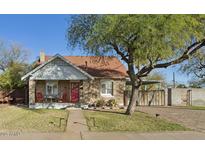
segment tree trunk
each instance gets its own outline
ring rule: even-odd
[[[132,88],[130,100],[128,107],[126,111],[127,116],[128,115],[132,115],[134,113],[136,106],[136,104],[138,96],[138,92],[139,88],[135,87],[136,86],[132,84]]]

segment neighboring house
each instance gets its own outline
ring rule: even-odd
[[[116,99],[119,104],[123,104],[123,93],[125,89],[126,79],[128,76],[126,72],[126,68],[124,66],[116,57],[112,56],[111,57],[105,56],[62,56],[58,54],[54,56],[47,56],[43,53],[40,53],[40,57],[38,62],[38,66],[30,72],[21,78],[28,82],[28,100],[30,108],[63,108],[65,107],[83,103],[92,103],[99,99],[103,99],[107,100],[112,99]]]

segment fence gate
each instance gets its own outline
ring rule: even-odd
[[[165,104],[165,91],[163,90],[151,90],[149,91],[139,91],[139,100],[138,105],[141,106],[164,106]]]
[[[137,102],[137,105],[142,106],[165,106],[165,90],[156,90],[142,91],[140,90],[138,94],[139,102]],[[128,103],[128,101],[130,97],[131,93],[130,91],[126,91],[126,92],[124,96],[124,105],[127,105]]]

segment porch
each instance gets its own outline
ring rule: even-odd
[[[83,82],[79,80],[78,81],[64,80],[32,80],[30,81],[29,82],[29,107],[32,108],[63,108],[69,106],[75,106],[79,104],[80,102],[80,86],[81,86]]]

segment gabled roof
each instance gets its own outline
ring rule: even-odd
[[[54,56],[37,67],[22,77],[21,80],[25,80],[27,78],[31,76],[36,72],[42,68],[46,65],[51,62],[57,58],[59,58],[65,62],[70,65],[77,70],[86,76],[90,79],[94,79],[92,76],[80,68],[76,66],[70,62],[62,56],[58,54]]]
[[[124,78],[128,77],[127,70],[123,64],[119,61],[117,57],[111,56],[63,56],[66,60],[70,62],[76,66],[80,68],[89,74],[94,77],[109,78]],[[45,56],[45,60],[48,61],[53,57],[51,56]]]

